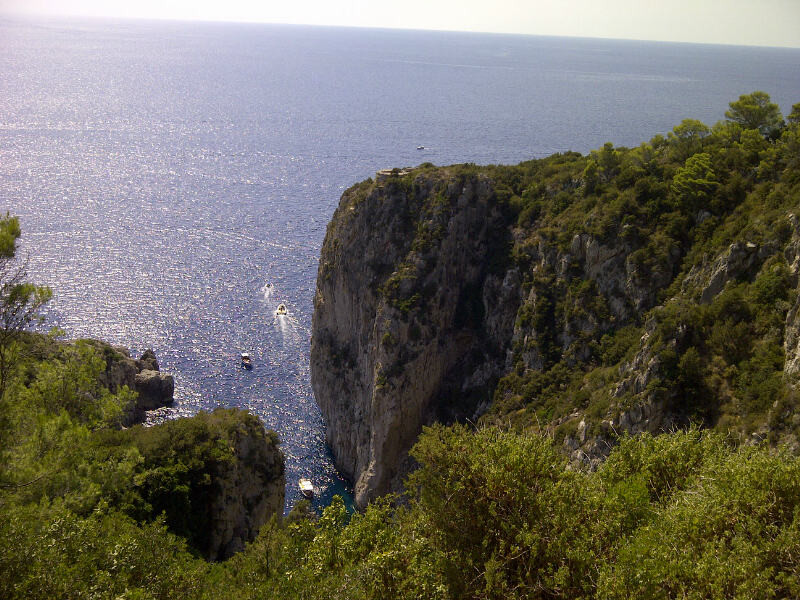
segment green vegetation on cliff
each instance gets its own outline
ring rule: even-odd
[[[398,261],[375,269],[379,291],[413,330],[441,340],[443,333],[430,328],[440,283],[431,279],[445,249],[437,244],[465,204],[466,189],[488,188],[496,220],[482,250],[483,274],[459,292],[458,319],[448,326],[482,339],[481,353],[496,353],[469,363],[464,372],[492,362],[504,364],[497,380],[486,389],[492,400],[486,423],[511,423],[521,428],[556,429],[560,441],[584,421],[590,433],[603,437],[641,407],[649,415],[632,424],[643,429],[667,429],[693,422],[746,438],[753,435],[800,445],[800,421],[794,419],[797,360],[797,283],[800,248],[800,103],[785,120],[766,93],[754,92],[731,103],[725,120],[711,127],[687,118],[671,132],[632,149],[607,145],[585,156],[572,152],[510,166],[459,165],[441,168],[428,164],[370,185],[359,184],[346,193],[328,236],[335,241],[367,199],[376,195],[408,208],[405,242]],[[505,274],[520,278],[512,341],[487,338],[487,280]],[[414,338],[380,381],[387,386],[413,357]],[[449,413],[471,417],[476,404],[457,400]],[[338,267],[334,264],[323,264],[321,277]],[[439,396],[452,398],[452,390],[441,388]]]
[[[519,309],[512,368],[496,387],[492,415],[521,425],[563,423],[570,419],[619,425],[619,416],[643,404],[665,416],[659,425],[694,422],[745,438],[753,434],[797,444],[800,422],[793,418],[796,348],[791,347],[796,325],[798,212],[800,208],[800,106],[796,104],[786,123],[764,92],[755,92],[732,103],[726,120],[710,128],[697,121],[686,120],[669,133],[631,150],[607,145],[586,157],[570,156],[553,171],[551,158],[512,168],[510,202],[518,216],[513,255],[530,293]]]

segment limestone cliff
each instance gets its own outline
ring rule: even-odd
[[[356,501],[362,505],[374,494],[388,491],[423,423],[438,418],[464,417],[475,407],[453,406],[446,399],[458,396],[484,397],[502,371],[504,354],[518,300],[513,272],[504,277],[501,266],[488,264],[484,258],[494,253],[502,254],[509,243],[502,213],[494,202],[492,184],[484,177],[450,181],[446,176],[434,175],[414,182],[413,190],[394,177],[368,189],[358,188],[345,194],[329,229],[322,253],[315,304],[311,359],[313,388],[328,424],[327,435],[340,470],[355,481]]]
[[[800,134],[795,128],[779,142],[749,137],[764,152],[747,154],[739,142],[723,136],[692,140],[692,155],[681,138],[657,139],[634,150],[606,148],[585,157],[572,152],[511,167],[434,166],[388,171],[345,192],[329,226],[320,257],[311,349],[312,386],[327,423],[327,437],[340,470],[353,480],[358,505],[395,488],[409,467],[407,453],[425,422],[467,420],[549,431],[575,460],[591,464],[603,459],[619,434],[663,431],[693,423],[725,430],[742,440],[797,443],[800,421],[793,417],[800,350],[798,289],[800,184],[796,175]]]
[[[123,425],[127,426],[144,421],[146,412],[170,405],[173,401],[174,387],[174,376],[161,372],[155,353],[148,348],[139,359],[133,359],[126,348],[112,346],[105,342],[97,340],[84,340],[84,342],[92,345],[105,362],[105,370],[100,374],[99,383],[114,393],[124,386],[137,393],[134,402],[127,408],[123,418]]]

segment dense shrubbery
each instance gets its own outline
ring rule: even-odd
[[[685,120],[666,136],[658,136],[636,148],[615,148],[609,144],[585,157],[571,153],[491,171],[501,182],[519,227],[512,254],[525,279],[523,287],[536,293],[520,307],[517,324],[524,332],[514,349],[514,366],[495,390],[492,420],[538,429],[580,411],[596,422],[651,398],[664,401],[679,422],[693,421],[744,437],[769,430],[771,441],[778,441],[777,428],[798,437],[800,430],[776,414],[793,406],[789,383],[783,379],[785,318],[795,299],[795,284],[783,252],[794,231],[788,215],[800,211],[800,105],[795,105],[787,123],[765,93],[756,91],[732,103],[726,120],[710,127],[694,120]],[[645,311],[633,309],[623,322],[609,317],[609,294],[591,286],[579,265],[550,265],[539,257],[540,247],[555,244],[567,257],[577,233],[626,252],[631,287],[654,290]],[[648,346],[663,368],[644,394],[618,399],[615,395],[624,367],[642,347],[640,339],[655,332]],[[722,293],[700,300],[700,292],[710,276],[713,263],[735,243],[758,251]],[[539,357],[541,369],[525,363],[524,355]]]
[[[597,473],[570,470],[550,439],[490,429],[475,431],[437,426],[425,431],[413,452],[422,467],[411,477],[407,502],[397,507],[388,498],[351,517],[338,498],[316,520],[303,517],[265,525],[255,543],[225,563],[209,564],[191,556],[182,540],[169,533],[161,522],[139,523],[102,504],[86,515],[77,514],[58,499],[25,506],[3,504],[0,526],[0,595],[5,598],[95,597],[100,598],[512,598],[786,598],[800,595],[800,460],[761,448],[734,448],[719,434],[698,431],[623,439]]]
[[[126,598],[131,600],[196,598],[203,586],[202,578],[207,566],[187,553],[185,541],[168,532],[162,522],[138,523],[119,512],[100,507],[88,515],[80,516],[56,499],[35,505],[2,507],[0,513],[0,596],[9,599],[93,598],[106,599]]]

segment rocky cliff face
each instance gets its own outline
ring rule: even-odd
[[[451,412],[463,417],[475,407],[451,406],[447,398],[477,394],[481,399],[496,381],[505,362],[504,350],[513,320],[502,316],[516,313],[516,287],[513,273],[505,275],[484,260],[489,255],[502,252],[507,240],[503,216],[493,201],[490,181],[480,177],[458,182],[435,176],[417,181],[412,189],[404,187],[398,178],[387,178],[379,185],[346,193],[330,227],[322,253],[315,304],[311,359],[313,389],[328,423],[327,435],[341,471],[354,480],[357,503],[362,505],[373,495],[388,492],[403,468],[406,453],[415,440],[423,424],[435,418],[451,418]]]
[[[576,234],[566,249],[544,239],[528,240],[526,231],[514,226],[489,177],[481,174],[462,176],[445,170],[412,172],[348,190],[334,216],[322,251],[315,306],[311,360],[313,389],[328,424],[327,435],[340,469],[355,482],[356,503],[363,506],[370,498],[396,488],[408,468],[407,453],[425,423],[435,420],[478,419],[487,409],[498,380],[518,364],[524,370],[542,371],[556,352],[574,363],[591,357],[590,345],[601,334],[631,321],[653,305],[656,291],[670,282],[681,253],[675,248],[645,277],[631,257],[634,248],[623,239],[606,245],[589,234]],[[555,295],[568,296],[570,311],[554,314]],[[572,281],[587,282],[588,289],[571,293],[568,288]],[[517,248],[517,260],[510,258],[511,248]]]
[[[800,294],[798,294],[791,308],[786,314],[786,326],[784,340],[784,347],[786,358],[784,372],[787,377],[796,377],[800,372]],[[787,219],[791,226],[792,230],[791,238],[784,251],[784,255],[794,284],[799,290],[800,276],[800,219],[794,214],[789,214]]]
[[[105,361],[106,365],[104,372],[100,376],[100,383],[114,393],[125,385],[138,395],[123,417],[123,425],[128,426],[145,421],[145,412],[170,405],[173,401],[174,387],[174,379],[172,375],[161,373],[156,356],[152,350],[147,349],[139,359],[132,359],[127,348],[115,347],[102,341],[88,340],[95,348]]]
[[[345,192],[329,227],[321,254],[314,311],[311,362],[313,390],[327,422],[327,436],[340,470],[353,480],[358,505],[395,488],[410,464],[406,454],[428,421],[475,420],[549,431],[575,460],[592,464],[604,458],[619,433],[659,432],[694,422],[761,439],[781,429],[776,439],[793,440],[797,434],[787,422],[800,352],[797,289],[800,237],[796,218],[780,207],[760,216],[759,227],[749,226],[747,201],[734,211],[745,196],[741,179],[733,181],[712,212],[700,210],[651,176],[612,185],[614,174],[606,177],[606,187],[590,188],[593,161],[572,154],[507,168],[462,166],[437,169],[429,166],[382,174]]]
[[[237,424],[228,428],[227,437],[235,459],[227,463],[220,463],[211,475],[214,489],[208,508],[209,520],[204,525],[209,531],[206,555],[213,560],[223,560],[244,549],[245,543],[254,540],[263,524],[273,516],[280,516],[283,512],[285,488],[284,458],[277,446],[277,439],[274,434],[267,433],[259,419],[251,415],[242,414]]]

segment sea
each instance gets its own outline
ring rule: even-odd
[[[506,164],[571,150],[585,153],[603,145],[634,146],[666,132],[688,117],[713,125],[739,95],[764,89],[787,115],[800,98],[800,49],[767,48],[510,35],[250,24],[89,20],[26,20],[0,17],[0,210],[20,217],[23,233],[19,252],[28,262],[29,279],[54,289],[45,327],[60,327],[67,338],[100,337],[137,355],[151,347],[176,382],[175,403],[152,420],[184,416],[219,407],[240,407],[257,414],[280,438],[287,471],[286,511],[299,499],[298,478],[312,479],[317,509],[350,490],[336,470],[325,442],[325,426],[310,385],[309,350],[318,256],[327,225],[344,189],[386,167],[457,163]],[[253,370],[239,366],[242,351],[253,355]],[[275,315],[279,303],[287,307],[287,315]]]

